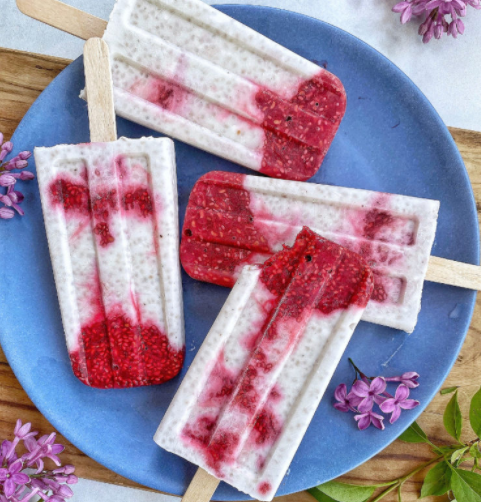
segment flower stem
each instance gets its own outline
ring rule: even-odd
[[[361,378],[368,378],[366,379],[371,380],[374,378],[372,377],[367,377],[355,364],[351,358],[348,358],[348,360],[353,367],[356,373],[356,378],[357,380],[357,375],[358,373]]]
[[[409,479],[420,471],[432,464],[437,462],[444,458],[444,455],[440,455],[422,464],[404,476],[392,481],[392,484],[387,489],[383,491],[374,498],[369,501],[372,502],[377,502],[394,490],[398,488],[398,496],[400,499],[400,492],[401,488],[405,481]]]

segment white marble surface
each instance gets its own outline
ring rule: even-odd
[[[434,40],[425,46],[416,34],[418,22],[401,27],[398,15],[390,11],[396,0],[232,0],[228,3],[264,5],[292,10],[318,18],[340,27],[370,44],[398,65],[420,88],[428,97],[447,125],[481,131],[481,12],[469,7],[465,20],[466,32],[456,40],[446,37],[439,41]],[[0,46],[72,58],[81,54],[83,42],[71,36],[27,18],[18,12],[14,0],[0,0]],[[71,4],[107,19],[115,0],[66,0]],[[217,0],[206,0],[211,4],[222,3]]]
[[[324,20],[357,36],[377,49],[405,71],[428,97],[447,125],[481,131],[481,12],[470,8],[465,20],[466,33],[455,41],[450,37],[424,45],[416,34],[417,22],[401,28],[398,17],[390,10],[397,0],[233,0],[229,3],[264,5],[292,10]],[[15,0],[0,0],[0,46],[70,58],[75,58],[81,54],[83,45],[82,41],[25,17],[16,10]],[[175,502],[178,498],[84,480],[74,487],[74,502],[90,502],[96,500],[107,502],[126,500],[133,502]],[[115,0],[68,0],[67,2],[106,19]],[[206,0],[211,4],[221,3],[218,1]]]

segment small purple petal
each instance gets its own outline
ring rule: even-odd
[[[14,434],[21,438],[25,437],[30,431],[31,427],[31,423],[27,422],[22,426],[21,427],[18,432],[17,432]]]
[[[63,497],[66,498],[70,498],[73,496],[73,492],[71,488],[65,485],[62,486],[61,485],[57,493],[58,495]]]
[[[381,377],[376,377],[372,382],[370,386],[370,391],[376,394],[380,394],[385,391],[387,385],[385,379]]]
[[[392,413],[392,414],[389,421],[392,424],[396,422],[400,416],[401,414],[401,410],[400,406],[396,406]]]
[[[380,409],[385,413],[392,413],[398,406],[398,405],[395,399],[388,399],[380,405]]]
[[[11,153],[12,149],[13,151],[13,143],[10,141],[8,141],[3,144],[1,148],[2,151],[6,151],[8,153],[6,154]]]
[[[14,481],[10,478],[9,478],[5,480],[3,487],[5,496],[7,497],[7,499],[11,497],[14,493],[16,488],[16,485]]]
[[[374,403],[374,400],[372,396],[368,396],[361,401],[358,406],[358,411],[361,413],[366,413],[373,409],[372,408]]]
[[[409,397],[409,395],[410,391],[409,391],[408,387],[403,384],[400,384],[396,390],[395,394],[395,398],[398,403],[399,402],[403,401]]]
[[[15,162],[15,168],[18,169],[22,169],[28,166],[28,162],[25,160],[19,160]]]
[[[402,1],[394,6],[392,9],[393,12],[400,13],[404,11],[407,7],[411,5],[410,2],[404,1]]]
[[[336,410],[343,412],[348,412],[350,409],[348,405],[343,403],[336,403],[333,405]]]
[[[346,398],[347,394],[347,389],[346,384],[342,383],[335,389],[334,396],[336,400],[340,402],[344,402]]]
[[[361,415],[357,415],[353,418],[358,422],[358,427],[360,430],[364,430],[368,428],[371,422],[371,420],[369,414],[363,414]]]
[[[31,157],[32,153],[29,151],[23,151],[18,154],[18,155],[21,160],[27,160]]]
[[[432,30],[430,30],[426,32],[423,37],[423,43],[428,43],[432,38],[434,34],[434,31]]]
[[[6,468],[0,468],[0,481],[5,481],[3,480],[7,479],[8,471]]]
[[[29,482],[30,480],[29,476],[23,473],[18,473],[11,476],[14,482],[18,485],[23,485]]]
[[[436,39],[440,39],[442,36],[443,32],[443,28],[442,24],[438,24],[440,25],[436,25],[434,31],[434,35]],[[420,385],[409,380],[405,380],[407,381],[404,381],[404,384],[410,388],[414,388]]]
[[[407,399],[398,404],[400,407],[406,410],[408,410],[412,409],[416,407],[420,404],[419,401],[412,399]]]
[[[0,208],[0,219],[9,219],[13,218],[15,213],[11,209],[7,208]]]
[[[406,24],[411,18],[412,16],[412,9],[410,5],[404,10],[404,11],[401,16],[400,20],[402,24]]]
[[[37,441],[33,437],[29,437],[24,440],[24,444],[28,451],[30,452],[35,448],[37,447]]]
[[[459,18],[456,22],[458,32],[461,34],[464,34],[465,28],[465,26],[462,20],[460,19]]]
[[[12,206],[13,200],[10,194],[8,195],[0,195],[0,202],[1,202],[7,206],[9,207]]]
[[[14,474],[18,473],[22,470],[23,466],[23,463],[21,459],[18,459],[9,466],[9,470],[10,474]]]
[[[368,395],[370,388],[366,383],[360,380],[357,380],[353,385],[351,390],[356,396],[360,397],[364,397],[368,396]]]
[[[35,176],[32,172],[28,171],[23,171],[20,175],[20,179],[25,181],[26,180],[31,180],[35,178]]]
[[[78,483],[78,477],[72,474],[69,474],[67,480],[67,484],[74,484]]]
[[[52,453],[56,455],[57,454],[61,453],[66,448],[61,444],[54,444],[52,447]]]
[[[385,427],[383,421],[384,417],[383,417],[380,415],[372,413],[371,416],[371,421],[373,425],[377,428],[381,430],[384,430]]]
[[[15,177],[9,174],[2,174],[0,177],[0,186],[7,187],[16,183],[16,181]]]
[[[347,400],[348,400],[350,406],[354,408],[355,407],[357,407],[362,400],[362,398],[356,395],[351,391],[347,396]]]

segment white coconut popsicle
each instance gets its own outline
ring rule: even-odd
[[[74,373],[84,384],[99,388],[119,388],[158,384],[170,379],[180,372],[184,357],[184,335],[181,280],[178,253],[178,212],[174,146],[170,139],[145,138],[133,140],[123,138],[114,141],[75,145],[60,145],[50,148],[35,148],[35,158],[44,218],[67,345]],[[104,141],[116,138],[113,104],[107,92],[99,98],[101,84],[94,79],[104,70],[108,79],[108,57],[96,59],[107,47],[102,41],[86,43],[86,81],[91,95],[90,114],[92,140]],[[94,53],[87,53],[88,44]]]
[[[211,7],[199,0],[117,0],[103,37],[110,49],[116,111],[119,115],[247,167],[278,178],[305,180],[313,176],[318,169],[334,137],[345,111],[346,97],[342,84],[334,75]]]
[[[261,266],[246,266],[240,276],[199,351],[160,425],[154,439],[160,446],[198,465],[209,473],[260,500],[271,500],[287,470],[340,359],[362,314],[373,289],[372,272],[362,258],[304,228],[299,234],[293,246],[277,253]],[[208,499],[197,496],[196,502]],[[195,500],[186,495],[183,500]]]
[[[181,261],[187,273],[196,279],[232,287],[244,265],[264,262],[267,257],[281,249],[284,244],[291,245],[302,226],[307,226],[325,237],[363,256],[373,269],[375,286],[371,300],[363,315],[363,320],[385,325],[411,332],[415,327],[421,304],[422,291],[436,230],[439,201],[356,189],[272,179],[222,172],[211,172],[200,178],[191,193],[184,223],[181,247]]]

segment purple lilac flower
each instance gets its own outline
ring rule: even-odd
[[[362,400],[363,399],[359,397],[352,392],[347,393],[347,387],[343,382],[335,389],[334,396],[338,403],[335,403],[334,406],[337,410],[344,412],[355,411],[355,409]]]
[[[380,409],[385,413],[391,413],[390,423],[392,424],[399,419],[401,413],[401,409],[408,410],[412,409],[419,405],[419,401],[408,399],[410,393],[409,389],[405,384],[400,384],[397,389],[394,398],[387,398],[384,402],[380,404]]]
[[[481,0],[405,0],[396,4],[393,8],[393,12],[399,13],[401,23],[404,24],[411,20],[412,16],[425,16],[424,22],[419,26],[419,33],[423,38],[423,42],[427,43],[433,38],[440,39],[444,33],[455,38],[459,35],[464,33],[465,27],[463,21],[458,18],[466,16],[467,7],[470,6],[476,9],[481,9]],[[450,21],[445,17],[450,16]]]
[[[13,441],[3,440],[0,449],[0,502],[27,502],[37,495],[45,502],[64,502],[73,496],[73,491],[68,485],[74,484],[79,480],[73,473],[76,469],[71,465],[61,466],[61,462],[57,455],[64,450],[63,445],[55,443],[56,434],[45,435],[38,439],[34,438],[38,433],[32,432],[30,423],[23,424],[19,419],[15,428]],[[56,463],[58,467],[53,471],[44,469],[44,460],[47,458]],[[18,459],[16,447],[22,442],[28,452]],[[38,466],[36,473],[28,475],[21,471],[34,465]]]
[[[24,199],[23,193],[13,189],[18,180],[27,181],[34,179],[34,175],[31,171],[12,172],[16,169],[23,170],[28,166],[28,160],[31,156],[31,152],[27,151],[23,151],[14,157],[6,161],[6,157],[13,151],[13,143],[9,141],[4,143],[3,141],[4,137],[0,132],[0,187],[7,187],[7,192],[0,195],[0,209],[0,219],[11,219],[15,214],[11,207],[21,215],[24,215],[24,211],[19,206]]]
[[[366,411],[372,409],[374,403],[379,404],[385,399],[381,395],[386,389],[387,384],[384,378],[380,377],[375,377],[370,384],[362,380],[357,380],[352,387],[352,392],[358,397],[362,398],[361,402],[358,407],[358,409],[364,408]]]
[[[383,422],[384,418],[383,416],[375,413],[371,410],[365,412],[357,415],[353,418],[358,422],[358,427],[360,430],[364,430],[368,428],[372,424],[377,428],[383,431],[385,427]]]
[[[356,373],[356,378],[350,391],[344,383],[338,385],[334,392],[336,402],[332,405],[338,410],[344,412],[352,411],[357,414],[353,417],[358,423],[358,428],[365,431],[371,424],[383,431],[385,427],[384,422],[385,416],[380,413],[391,413],[390,424],[394,423],[399,418],[402,409],[408,410],[418,406],[419,402],[409,398],[409,388],[413,389],[419,386],[419,374],[415,372],[406,372],[401,375],[387,378],[381,377],[368,377],[358,369],[351,359],[348,359]],[[387,384],[400,382],[394,397],[386,391]],[[376,405],[379,409],[379,413],[374,409]]]
[[[19,459],[12,463],[6,468],[0,468],[0,482],[3,482],[3,490],[5,495],[7,499],[13,495],[16,490],[18,485],[24,485],[30,481],[29,476],[21,472],[23,468],[23,462]]]

